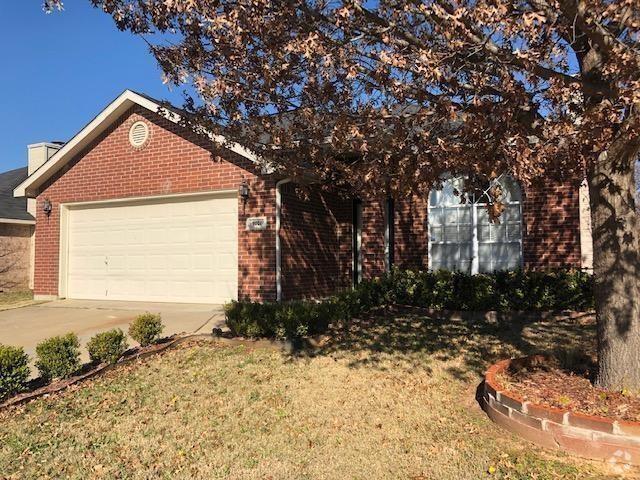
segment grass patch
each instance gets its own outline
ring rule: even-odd
[[[0,292],[0,310],[7,308],[29,303],[33,300],[33,293],[29,290],[25,291],[5,292]]]
[[[474,401],[480,373],[493,358],[530,352],[557,342],[578,342],[588,347],[593,341],[593,322],[564,320],[507,326],[495,322],[443,319],[397,314],[386,318],[380,317],[336,330],[319,351],[289,356],[271,350],[223,347],[208,343],[187,344],[135,364],[122,367],[82,387],[0,414],[0,473],[10,478],[126,478],[351,479],[556,479],[615,478],[603,466],[544,451],[511,437],[490,422]]]

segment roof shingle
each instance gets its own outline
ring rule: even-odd
[[[17,169],[0,173],[0,219],[22,220],[33,221],[34,217],[27,212],[27,199],[24,197],[17,198],[13,196],[13,189],[27,178],[28,174],[27,167]]]

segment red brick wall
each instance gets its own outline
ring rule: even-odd
[[[135,107],[124,115],[47,183],[38,197],[35,270],[35,293],[41,295],[58,295],[59,229],[60,203],[222,190],[237,189],[243,177],[249,182],[251,194],[246,206],[239,198],[238,236],[239,240],[239,298],[275,299],[275,194],[274,183],[259,176],[250,161],[231,152],[223,150],[156,114],[140,107]],[[150,127],[150,137],[144,148],[136,149],[128,142],[128,131],[133,122],[146,118]],[[269,228],[260,232],[246,232],[245,221],[248,216],[267,216]],[[43,214],[42,207],[45,197],[54,204],[50,218]]]
[[[579,186],[569,183],[550,183],[540,186],[533,186],[526,189],[523,205],[523,260],[525,269],[579,268],[581,259],[579,223]],[[394,264],[400,268],[424,270],[428,268],[428,198],[415,196],[395,201],[395,239]],[[363,278],[372,278],[383,274],[385,270],[384,243],[384,221],[385,202],[381,200],[364,200],[363,205],[363,235],[362,246]]]
[[[362,200],[362,243],[361,247],[362,275],[363,279],[369,279],[377,277],[385,273],[385,255],[384,251],[385,243],[384,237],[385,219],[385,208],[383,200],[369,199]]]
[[[580,268],[581,264],[579,203],[579,184],[550,182],[545,185],[533,186],[525,190],[525,196],[523,204],[523,250],[524,268],[529,269],[550,269],[567,267]]]
[[[351,285],[352,202],[313,188],[303,190],[293,182],[281,185],[281,227],[280,231],[282,270],[282,300],[309,297],[322,297]]]
[[[428,198],[414,196],[394,201],[395,218],[395,240],[394,265],[402,269],[426,270],[428,266]]]
[[[243,177],[250,183],[251,195],[246,205],[239,199],[239,298],[275,300],[275,182],[261,177],[248,160],[213,145],[152,112],[136,107],[124,115],[47,183],[38,197],[35,270],[35,293],[41,295],[58,295],[59,219],[61,203],[232,189],[237,189]],[[307,200],[295,194],[293,185],[283,185],[283,297],[321,296],[350,284],[352,276],[352,203],[315,191]],[[523,210],[525,232],[523,245],[525,268],[553,268],[580,265],[579,214],[578,187],[571,185],[549,184],[527,190]],[[427,268],[427,200],[415,197],[396,201],[395,230],[395,264],[403,268]],[[381,275],[385,269],[384,246],[384,200],[366,200],[362,202],[363,221],[362,244],[363,277],[370,278]],[[132,122],[144,118],[151,124],[150,140],[142,149],[135,149],[128,143],[128,132]],[[261,232],[246,232],[245,221],[248,216],[267,216],[268,229]],[[42,213],[42,205],[45,198],[51,199],[54,208],[49,218]]]
[[[427,199],[416,196],[399,199],[394,202],[394,266],[404,269],[424,270],[428,268]],[[385,236],[385,200],[363,200],[362,254],[363,272],[363,278],[372,278],[382,275],[385,271],[385,256],[384,252]]]
[[[284,184],[282,188],[283,200],[281,237],[283,257],[283,299],[298,298],[306,296],[322,296],[351,285],[353,279],[352,264],[352,224],[353,214],[351,201],[339,201],[335,195],[326,195],[314,190],[307,200],[296,193],[294,184]],[[401,268],[426,269],[428,248],[427,225],[427,199],[412,197],[395,201],[395,247],[394,264]],[[374,278],[385,273],[384,231],[385,201],[369,199],[362,201],[362,262],[363,278]]]

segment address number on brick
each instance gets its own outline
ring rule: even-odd
[[[267,226],[267,217],[250,217],[246,219],[246,231],[259,231],[266,230]]]

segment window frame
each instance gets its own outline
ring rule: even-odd
[[[471,244],[471,255],[468,274],[488,273],[498,271],[493,267],[495,260],[491,255],[489,259],[493,269],[489,272],[480,272],[480,245],[505,245],[518,244],[519,261],[517,268],[523,268],[524,262],[523,241],[524,237],[523,220],[523,191],[516,179],[508,175],[502,174],[489,183],[488,187],[481,194],[478,199],[474,198],[465,204],[431,206],[431,194],[439,189],[432,188],[429,192],[427,205],[428,269],[433,271],[433,264],[432,245],[459,245]],[[479,229],[481,225],[479,211],[487,207],[488,201],[487,192],[492,185],[499,184],[503,185],[500,181],[506,177],[509,178],[519,190],[519,199],[505,202],[505,213],[508,208],[517,205],[519,235],[517,240],[508,240],[508,224],[505,223],[505,240],[501,241],[491,240],[480,241]],[[432,209],[440,209],[443,213],[445,207],[464,208],[469,208],[471,233],[469,242],[447,242],[444,237],[444,229],[446,225],[443,214],[440,225],[442,229],[442,239],[438,241],[432,241],[432,230],[431,213]],[[443,182],[465,181],[466,176],[451,177],[443,178]],[[455,226],[459,229],[460,222],[456,222]],[[461,216],[457,213],[457,219]]]

